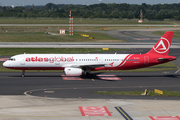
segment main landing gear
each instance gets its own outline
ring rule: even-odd
[[[91,78],[94,76],[91,74],[90,68],[87,68],[84,70],[86,77]]]
[[[25,70],[23,70],[22,73],[21,77],[23,78],[25,75]]]
[[[86,77],[91,78],[93,77],[93,74],[89,73],[91,72],[86,72]]]

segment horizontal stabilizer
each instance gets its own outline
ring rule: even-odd
[[[176,60],[176,57],[171,57],[167,58],[158,58],[158,61],[169,60]]]

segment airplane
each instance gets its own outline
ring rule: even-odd
[[[22,77],[24,77],[24,74],[26,70],[63,70],[66,77],[67,76],[79,76],[83,74],[89,75],[93,75],[89,72],[93,71],[106,70],[126,70],[142,68],[151,66],[164,63],[171,61],[176,60],[176,56],[170,56],[168,55],[170,48],[173,35],[174,31],[167,31],[159,40],[153,47],[150,51],[144,54],[26,54],[22,54],[13,56],[8,60],[3,63],[3,66],[10,69],[21,70],[22,70]]]

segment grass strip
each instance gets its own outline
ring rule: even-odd
[[[0,42],[126,42],[125,40],[121,40],[114,38],[102,33],[88,32],[80,32],[74,31],[74,32],[73,36],[69,36],[67,31],[66,35],[59,35],[58,31],[54,31],[50,33],[55,33],[56,35],[47,34],[44,32],[14,32],[16,31],[14,28],[14,31],[4,32],[0,32]],[[82,37],[81,34],[85,34],[90,35],[88,36],[95,38],[93,39],[89,39],[89,37]]]
[[[142,93],[144,93],[144,91],[97,91],[99,92],[95,92],[95,94],[110,95],[126,95],[137,96],[141,96]],[[163,94],[162,95],[158,94],[153,91],[148,91],[148,95],[146,96],[159,96],[174,97],[180,97],[180,91],[173,91],[163,90]]]

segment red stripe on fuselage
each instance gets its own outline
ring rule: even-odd
[[[133,54],[128,54],[130,55],[127,55],[123,61],[124,62],[122,62],[116,67],[122,67],[127,61],[126,60],[130,58]]]

